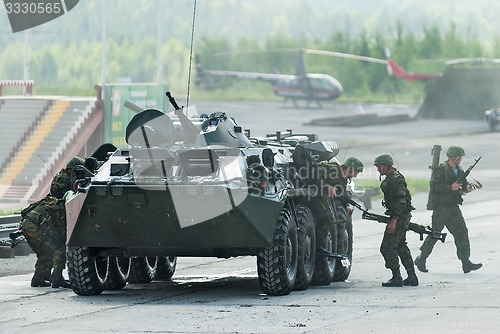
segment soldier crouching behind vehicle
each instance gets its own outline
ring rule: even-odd
[[[322,201],[331,201],[332,207],[334,210],[333,217],[330,217],[330,221],[334,222],[340,220],[344,222],[348,237],[348,243],[347,256],[352,263],[353,241],[353,233],[352,214],[353,210],[350,205],[340,200],[343,196],[352,197],[352,193],[348,189],[352,179],[358,176],[358,174],[363,172],[364,166],[360,159],[353,157],[349,157],[341,164],[334,162],[320,162],[319,166],[326,169],[326,187],[323,187],[327,196],[323,197]]]
[[[32,249],[36,253],[37,259],[35,266],[35,272],[31,281],[31,287],[44,287],[51,286],[54,288],[69,288],[70,284],[63,278],[62,273],[66,263],[66,246],[65,242],[66,228],[65,199],[47,195],[46,197],[32,204],[21,212],[22,218],[20,227],[27,242]]]
[[[75,156],[69,160],[65,168],[61,169],[55,176],[52,181],[50,188],[50,195],[58,198],[62,198],[66,193],[67,191],[71,190],[71,171],[74,167],[78,166],[82,166],[85,164],[85,160],[79,156]]]
[[[347,190],[352,178],[356,178],[359,173],[363,172],[364,165],[360,160],[354,157],[349,157],[344,163],[340,164],[334,161],[323,161],[318,164],[319,168],[319,188],[321,189],[322,201],[327,210],[330,222],[335,223],[344,223],[350,219],[352,212],[352,208],[346,203],[342,203],[338,198],[345,196],[351,197],[351,195]]]

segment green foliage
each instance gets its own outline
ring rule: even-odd
[[[163,3],[143,0],[108,1],[109,21],[107,25],[106,64],[105,81],[110,82],[130,81],[135,82],[163,82],[179,93],[187,93],[189,74],[195,82],[195,55],[200,59],[204,68],[209,69],[290,74],[297,74],[298,47],[335,51],[385,59],[385,48],[389,47],[392,58],[405,68],[417,72],[442,72],[446,69],[442,63],[420,61],[427,59],[463,57],[500,57],[500,37],[491,36],[491,14],[481,12],[482,1],[474,7],[454,3],[453,12],[465,15],[454,15],[454,21],[444,20],[443,14],[452,14],[443,3],[420,6],[409,0],[400,0],[398,4],[360,0],[356,4],[338,3],[333,11],[331,2],[326,0],[279,2],[279,11],[275,2],[260,0],[249,2],[217,0],[199,3],[193,54],[190,53],[192,14],[192,3],[185,1],[171,3],[168,7]],[[77,9],[45,26],[51,32],[46,34],[32,34],[29,55],[29,77],[35,81],[34,90],[36,94],[49,94],[94,95],[94,85],[101,82],[102,48],[100,36],[100,12],[102,5],[100,0],[81,1],[77,8],[82,15],[75,15]],[[304,55],[307,72],[328,74],[337,78],[345,88],[341,100],[380,101],[408,100],[414,102],[415,96],[423,95],[424,84],[420,82],[408,83],[388,76],[386,65],[318,55]],[[201,82],[199,86],[190,88],[195,98],[250,99],[276,99],[266,83],[252,81],[244,82],[226,78]],[[23,77],[24,39],[4,36],[0,37],[0,79],[19,79]],[[423,25],[417,18],[426,13],[432,19]],[[466,12],[472,19],[472,24],[463,22]],[[487,3],[492,13],[499,5]],[[156,43],[160,40],[160,57]],[[65,34],[60,33],[62,23]],[[157,41],[157,28],[161,35]],[[412,13],[411,17],[400,15]],[[158,19],[161,25],[153,24]],[[399,17],[407,17],[403,22]]]
[[[405,179],[407,183],[408,188],[412,194],[419,192],[429,192],[429,179],[415,178],[407,177]],[[380,187],[380,181],[371,179],[356,179],[355,182],[356,186],[363,187]]]
[[[4,210],[0,209],[0,216],[7,216],[17,214],[23,209],[21,208],[17,209],[8,209]]]

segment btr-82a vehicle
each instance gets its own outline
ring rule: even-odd
[[[167,92],[178,118],[171,118],[159,110],[147,109],[135,115],[126,128],[127,148],[117,148],[110,144],[100,146],[83,166],[75,167],[72,172],[74,189],[68,193],[66,202],[67,222],[68,273],[73,291],[79,295],[97,295],[104,291],[124,288],[128,284],[150,282],[154,279],[169,279],[174,275],[177,257],[217,257],[256,256],[258,279],[263,292],[270,295],[287,295],[293,290],[305,290],[311,285],[327,285],[334,281],[346,280],[351,264],[349,256],[351,247],[344,220],[332,221],[330,212],[338,213],[343,209],[331,200],[325,200],[318,188],[318,162],[332,160],[340,149],[334,141],[318,141],[314,134],[294,134],[289,130],[260,138],[254,138],[223,112],[192,118],[186,116]]]

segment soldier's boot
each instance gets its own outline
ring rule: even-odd
[[[62,270],[54,270],[52,274],[52,279],[51,284],[52,288],[60,288],[58,287],[65,288],[70,288],[71,286],[64,278],[62,275]]]
[[[35,272],[31,280],[31,286],[34,287],[47,287],[51,285],[51,283],[50,282],[45,280],[43,276],[43,274],[41,274],[35,270]]]
[[[403,285],[406,286],[418,286],[419,284],[419,282],[415,272],[415,269],[413,268],[409,268],[411,269],[407,269],[408,277],[404,280],[403,281]]]
[[[402,287],[403,285],[403,281],[399,268],[393,269],[391,267],[392,275],[393,275],[391,279],[390,279],[386,282],[382,283],[382,286],[385,287]]]
[[[426,258],[421,255],[420,255],[415,258],[414,262],[418,270],[422,272],[428,272],[428,270],[426,267]]]
[[[47,269],[49,270],[44,271],[42,275],[43,275],[43,279],[47,281],[51,282],[52,278],[51,271],[51,269]]]
[[[469,259],[465,259],[463,260],[462,261],[462,268],[464,273],[468,273],[479,269],[483,266],[482,265],[481,263],[472,263]]]

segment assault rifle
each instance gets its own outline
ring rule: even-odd
[[[25,239],[20,239],[16,241],[16,239],[22,236],[23,236],[23,231],[19,229],[18,231],[12,232],[9,234],[9,238],[12,240],[10,248],[13,248],[22,241]]]
[[[350,204],[362,211],[362,219],[377,221],[381,223],[390,224],[390,217],[376,214],[372,213],[367,210],[362,208],[361,205],[356,202],[347,196],[340,196],[340,201]],[[439,240],[444,243],[446,238],[447,233],[443,233],[435,231],[430,227],[411,222],[410,221],[408,229],[420,235],[420,240],[423,240],[423,235],[425,234],[429,235],[434,239]]]
[[[466,177],[470,174],[471,170],[475,167],[482,157],[481,155],[478,159],[473,159],[475,160],[474,164],[473,164],[470,166],[468,168],[464,173],[462,177],[461,177],[456,181],[461,184],[462,184],[462,189],[465,193],[467,190],[466,188],[467,184]]]

